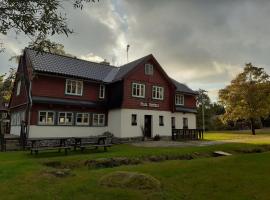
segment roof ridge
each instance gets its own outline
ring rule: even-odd
[[[82,59],[75,57],[73,57],[66,55],[59,54],[45,51],[41,51],[39,52],[43,52],[47,54],[55,55],[57,56],[64,57],[77,60],[87,62],[98,64],[105,66],[108,66],[114,68],[118,68],[118,67],[113,65],[96,62]],[[25,49],[31,50],[37,52],[38,52],[38,51],[31,48],[25,47]]]
[[[142,57],[132,61],[118,67],[120,68],[124,67],[132,63],[136,62],[140,60],[142,60],[150,56],[152,56],[152,54],[148,54],[148,55]]]

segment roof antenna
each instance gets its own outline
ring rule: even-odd
[[[130,47],[129,43],[127,46],[127,64],[128,62],[128,52]]]

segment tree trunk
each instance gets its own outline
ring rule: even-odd
[[[254,120],[252,117],[250,120],[251,123],[251,127],[252,135],[256,135],[255,130],[255,125]]]

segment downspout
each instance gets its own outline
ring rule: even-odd
[[[28,94],[29,98],[28,109],[28,117],[27,132],[27,139],[29,136],[29,130],[30,126],[31,114],[32,102],[32,98],[31,94],[32,90],[32,80],[29,80],[29,87]]]

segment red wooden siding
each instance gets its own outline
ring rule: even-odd
[[[99,85],[100,84],[83,81],[83,92],[82,96],[69,95],[65,94],[65,92],[66,78],[51,76],[38,75],[33,79],[32,84],[32,95],[35,96],[50,97],[54,98],[75,99],[84,100],[95,101],[99,100]]]
[[[153,75],[145,75],[145,70],[144,65],[145,63],[140,64],[132,73],[125,78],[124,83],[124,94],[122,106],[123,108],[142,109],[165,110],[171,111],[172,107],[172,103],[173,104],[172,100],[173,92],[168,81],[162,73],[156,63],[151,59],[146,63],[151,63],[154,67],[154,71]],[[132,97],[132,84],[133,82],[142,83],[146,84],[145,85],[145,98],[140,98]],[[152,86],[154,85],[164,87],[164,99],[162,100],[153,100],[152,97]],[[142,102],[159,104],[159,108],[147,107],[140,106],[141,101]]]
[[[184,106],[190,108],[196,108],[196,97],[192,95],[184,95]]]
[[[28,97],[25,80],[26,73],[24,69],[23,70],[24,64],[24,62],[20,62],[17,72],[14,85],[13,87],[12,96],[11,98],[9,107],[11,108],[19,106],[28,102]],[[21,79],[21,83],[20,94],[18,96],[16,95],[17,91],[17,85],[19,81],[19,79]]]

